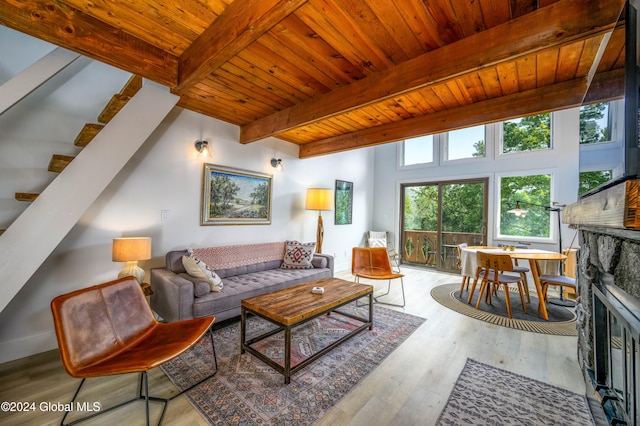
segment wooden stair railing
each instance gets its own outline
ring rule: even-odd
[[[138,75],[133,75],[118,94],[114,95],[98,117],[98,121],[104,124],[87,123],[75,138],[74,145],[83,148],[87,146],[104,127],[142,87],[142,77]],[[54,154],[51,159],[49,164],[48,171],[58,173],[62,172],[75,157],[62,155]],[[15,193],[16,200],[20,201],[31,202],[35,200],[39,194],[33,193]]]

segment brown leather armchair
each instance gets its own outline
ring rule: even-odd
[[[82,386],[87,378],[136,372],[141,372],[139,394],[132,399],[69,423],[74,424],[138,400],[145,400],[147,426],[149,422],[149,401],[160,402],[164,404],[159,424],[162,420],[169,401],[212,377],[217,371],[217,362],[211,329],[216,317],[206,317],[170,323],[161,323],[156,320],[138,283],[132,276],[58,296],[52,300],[51,305],[56,334],[63,366],[70,376],[83,379],[68,406],[73,406]],[[147,371],[175,358],[199,341],[209,330],[216,370],[213,374],[168,399],[149,396]],[[69,412],[67,411],[61,422],[62,426]]]
[[[388,287],[386,292],[374,298],[377,303],[401,307],[405,307],[405,298],[403,282],[403,274],[393,272],[386,248],[368,248],[354,247],[352,250],[352,273],[358,283],[360,278],[375,280],[388,280]],[[391,281],[398,278],[401,280],[402,298],[402,304],[395,304],[379,301],[378,299],[389,294]]]

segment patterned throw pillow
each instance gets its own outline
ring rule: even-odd
[[[369,238],[368,241],[368,246],[371,248],[376,248],[380,247],[385,248],[387,247],[386,237],[385,239],[377,239]]]
[[[182,263],[187,273],[192,277],[201,279],[208,282],[212,292],[219,292],[223,287],[222,279],[203,262],[192,256],[182,256]]]
[[[302,243],[295,241],[287,241],[285,245],[285,254],[281,268],[288,269],[312,269],[313,266],[311,262],[316,244],[314,243]]]

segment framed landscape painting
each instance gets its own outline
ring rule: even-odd
[[[352,223],[353,193],[353,183],[348,181],[336,180],[335,185],[334,198],[335,196],[335,225],[350,224]]]
[[[201,225],[238,225],[271,224],[271,201],[272,175],[248,171],[210,164],[204,164],[202,204],[201,213]]]

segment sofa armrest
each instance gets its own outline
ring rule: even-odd
[[[314,253],[312,261],[312,264],[316,265],[316,262],[320,261],[321,263],[321,259],[326,259],[327,267],[331,272],[331,277],[335,276],[334,275],[334,258],[332,255],[320,253]]]
[[[193,307],[195,296],[194,291],[194,287],[192,282],[172,272],[165,268],[152,268],[150,272],[150,283],[153,293],[150,300],[152,309],[167,322],[171,322],[194,318],[193,311]]]

